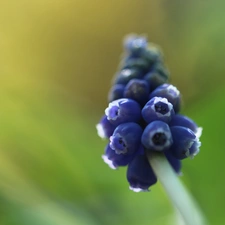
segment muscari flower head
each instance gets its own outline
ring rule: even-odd
[[[108,140],[104,155],[102,157],[105,163],[113,169],[123,166],[127,166],[127,179],[130,185],[130,189],[136,192],[143,191],[148,191],[150,186],[154,185],[158,181],[152,168],[147,159],[146,152],[153,151],[164,154],[176,174],[181,174],[181,160],[188,157],[192,158],[199,153],[199,149],[201,144],[199,140],[202,131],[193,120],[185,116],[178,114],[181,106],[181,96],[179,90],[174,86],[168,83],[169,74],[163,60],[161,52],[151,44],[148,44],[146,37],[134,35],[125,39],[124,46],[125,50],[122,61],[120,65],[120,71],[117,72],[112,84],[108,97],[109,104],[105,111],[105,114],[96,126],[98,133],[100,137]]]

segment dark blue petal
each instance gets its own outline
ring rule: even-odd
[[[139,69],[133,68],[127,68],[122,70],[118,73],[117,74],[114,81],[115,84],[121,84],[125,85],[131,80],[135,78],[140,79],[144,76],[142,74]]]
[[[152,91],[159,86],[167,82],[168,80],[168,79],[163,77],[158,74],[160,73],[154,72],[150,72],[146,74],[143,79],[147,81],[150,87],[150,88]]]
[[[102,138],[109,138],[113,133],[116,127],[117,126],[113,125],[108,121],[107,116],[103,116],[99,123],[96,126],[97,131],[99,136]]]
[[[176,173],[179,174],[181,173],[181,168],[182,164],[180,160],[175,158],[169,151],[167,151],[164,153],[168,161]]]
[[[122,62],[121,68],[122,67],[124,69],[135,69],[141,72],[141,74],[143,74],[147,72],[151,67],[152,66],[152,62],[150,62],[146,59],[144,58],[140,58],[134,57],[128,56],[130,57],[126,57]]]
[[[141,116],[141,109],[139,104],[135,101],[131,99],[123,98],[114,101],[110,103],[109,104],[108,108],[106,108],[105,113],[107,117],[107,118],[112,124],[117,125],[128,122],[137,122],[140,120]]]
[[[146,149],[154,151],[161,151],[159,152],[165,151],[169,149],[173,142],[170,130],[168,125],[165,123],[161,121],[153,121],[146,127],[143,133],[141,141],[143,145],[144,145]]]
[[[118,126],[115,130],[113,134],[110,138],[110,146],[114,151],[115,149],[116,154],[132,154],[137,151],[141,143],[141,136],[143,131],[141,127],[138,124],[130,122],[131,123],[124,123]]]
[[[108,97],[108,102],[111,102],[118,99],[123,98],[124,88],[125,90],[125,85],[119,84],[117,84],[113,86],[112,87],[110,90]]]
[[[133,154],[128,155],[120,154],[116,154],[114,150],[111,149],[109,145],[107,145],[105,151],[105,153],[102,157],[105,163],[109,165],[110,168],[115,169],[120,166],[124,166],[128,165],[135,156],[139,154],[143,154],[143,147],[141,146],[139,146],[138,151]]]
[[[143,154],[144,155],[139,155],[137,156],[129,163],[127,171],[127,179],[130,185],[130,189],[136,192],[144,191],[148,191],[148,188],[153,185],[157,182],[157,179],[151,167],[150,166],[148,161],[145,155]]]
[[[201,136],[201,132],[202,128],[199,128],[194,121],[187,117],[188,116],[178,115],[178,114],[174,116],[169,124],[171,127],[174,126],[180,126],[185,127],[190,129],[194,132],[197,137],[200,137]]]
[[[193,131],[188,128],[183,127],[179,126],[170,127],[173,139],[173,144],[170,149],[171,154],[176,158],[181,160],[190,156],[191,157],[195,155],[199,150],[200,144],[199,140],[196,136]]]
[[[181,100],[180,93],[175,86],[168,84],[163,84],[156,88],[150,95],[150,99],[154,97],[158,97],[167,98],[169,102],[173,105],[174,111],[177,113],[180,109]]]
[[[125,98],[129,98],[134,100],[140,103],[141,104],[145,104],[148,99],[149,93],[150,92],[148,83],[144,80],[137,79],[133,79],[129,81],[129,82],[126,86],[126,87],[124,91],[124,96]]]
[[[142,115],[144,120],[148,123],[149,123],[155,120],[159,120],[164,122],[169,123],[171,119],[174,114],[173,105],[165,98],[158,97],[154,97],[149,101],[148,101],[142,110]]]
[[[145,75],[143,79],[145,79],[148,83],[150,86],[150,90],[152,91],[156,89],[159,86],[163,84],[168,82],[169,73],[165,66],[164,66],[162,62],[156,62],[158,63],[154,63],[150,71]]]
[[[162,62],[163,58],[162,60],[162,54],[160,50],[156,47],[153,45],[149,45],[149,47],[145,49],[145,52],[144,50],[141,56],[142,58],[148,61],[149,65],[151,65],[150,69],[153,69],[158,63]]]
[[[151,72],[154,72],[159,74],[160,76],[166,78],[164,79],[168,79],[170,75],[170,74],[167,68],[164,63],[165,62],[159,61],[155,63],[152,68]]]

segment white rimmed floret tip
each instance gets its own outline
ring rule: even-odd
[[[116,150],[113,144],[113,136],[110,136],[109,141],[109,145],[111,149],[115,151]]]
[[[198,127],[196,132],[195,133],[196,137],[199,138],[201,137],[203,129],[202,127]]]
[[[96,125],[97,132],[99,137],[102,137],[100,138],[104,139],[108,137],[106,135],[103,127],[102,124],[101,125],[100,123]]]
[[[106,155],[102,155],[102,158],[103,160],[110,168],[115,170],[116,169],[118,168],[115,166],[114,165],[111,159],[110,161]]]
[[[129,189],[137,193],[140,192],[148,192],[151,190],[147,189],[137,188],[130,186],[129,185]]]
[[[119,106],[119,101],[117,100],[112,101],[114,102],[109,103],[108,107],[105,109],[105,115],[106,115],[108,120],[116,120],[117,116],[115,117],[111,117],[110,114],[111,110],[113,107],[117,107],[117,114],[118,116],[120,111]]]
[[[173,95],[175,93],[176,96],[179,96],[180,95],[180,91],[174,86],[173,85],[169,85],[168,88],[169,91],[174,92]]]
[[[166,98],[158,97],[154,97],[154,104],[158,103],[159,102],[164,102],[162,103],[168,104],[168,100]]]
[[[200,143],[199,138],[196,138],[196,150],[192,155],[191,153],[190,157],[192,160],[200,151],[201,141]]]
[[[156,113],[159,117],[170,116],[171,114],[171,110],[173,109],[173,105],[169,102],[168,101],[166,98],[156,97],[155,98],[153,104],[151,107]],[[155,104],[157,104],[159,102],[166,104],[167,104],[168,108],[169,111],[167,113],[163,115],[161,113],[157,112],[156,112],[155,108]]]

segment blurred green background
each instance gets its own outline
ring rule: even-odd
[[[111,79],[117,68],[122,50],[122,38],[129,33],[147,34],[150,41],[159,44],[164,52],[166,62],[172,75],[172,83],[177,86],[182,93],[185,102],[183,112],[194,119],[203,129],[201,153],[193,160],[185,160],[183,166],[183,175],[182,180],[196,199],[212,225],[222,225],[225,219],[225,170],[224,166],[225,150],[223,139],[225,128],[225,63],[225,39],[224,14],[225,2],[221,0],[192,0],[188,1],[180,0],[165,1],[147,0],[125,0],[121,1],[87,0],[31,0],[0,0],[0,225],[7,225],[87,225],[135,224],[174,225],[176,220],[173,209],[160,184],[153,185],[151,193],[134,193],[128,190],[128,184],[125,177],[126,170],[122,168],[113,172],[103,162],[101,158],[105,144],[96,134],[95,125],[103,113],[107,103],[106,99]]]

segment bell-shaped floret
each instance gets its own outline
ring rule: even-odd
[[[137,151],[141,143],[141,136],[143,132],[142,128],[137,124],[135,123],[129,122],[131,123],[124,123],[119,125],[115,130],[110,138],[110,146],[116,153],[117,154],[132,154]]]
[[[124,92],[124,96],[125,98],[129,98],[134,100],[141,104],[141,105],[145,104],[148,99],[149,93],[150,92],[148,83],[144,80],[137,79],[133,79],[129,81],[129,82],[126,86]]]
[[[116,152],[112,149],[111,149],[109,145],[107,145],[105,150],[105,154],[101,156],[104,161],[110,168],[115,169],[120,166],[124,166],[128,165],[138,153],[144,151],[139,147],[138,151],[132,154],[116,154]]]
[[[170,149],[171,154],[176,158],[181,160],[182,159],[189,157],[193,157],[199,152],[199,148],[201,144],[199,140],[196,136],[193,131],[188,128],[179,126],[174,126],[170,128],[171,130],[172,135],[173,139],[173,144]]]
[[[169,102],[173,105],[174,110],[176,113],[179,112],[181,103],[181,100],[180,93],[176,87],[172,85],[168,84],[163,84],[156,88],[150,95],[150,99],[154,97],[158,97],[167,98]]]
[[[180,115],[178,114],[174,116],[169,124],[171,127],[174,126],[180,126],[188,128],[192,130],[199,139],[200,137],[202,132],[202,128],[197,126],[197,124],[192,120],[186,116]]]
[[[150,166],[146,156],[144,154],[136,156],[136,157],[129,163],[127,171],[127,179],[130,185],[130,189],[134,191],[134,192],[147,191],[148,191],[149,187],[153,185],[157,182],[157,179],[151,167]]]
[[[142,135],[142,140],[141,138],[142,143],[146,149],[153,151],[156,151],[163,152],[169,149],[173,142],[172,137],[169,126],[164,122],[160,121],[153,121],[146,127]]]
[[[174,114],[173,105],[165,98],[158,97],[154,97],[149,101],[148,101],[142,110],[142,115],[144,120],[148,123],[149,123],[155,120],[159,120],[164,122],[169,123]]]
[[[131,122],[137,122],[140,120],[141,116],[141,109],[139,104],[135,101],[131,99],[124,98],[113,101],[109,105],[107,109],[106,107],[105,114],[106,115],[108,120],[114,125],[118,125],[122,123]]]

